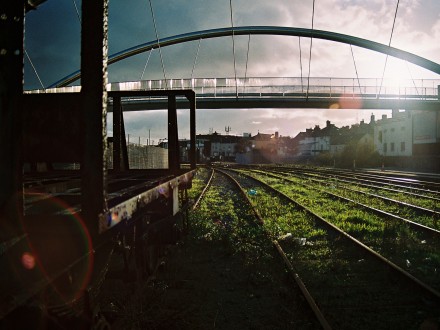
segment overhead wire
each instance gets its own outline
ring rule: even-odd
[[[392,28],[388,45],[388,47],[390,47],[392,39],[395,26],[396,19],[399,5],[400,0],[397,0],[396,8],[394,16]],[[385,62],[382,75],[381,82],[379,90],[378,95],[380,95],[383,83],[385,71],[386,69],[388,57],[388,55],[387,53],[385,60]]]
[[[237,81],[236,64],[235,45],[234,30],[233,17],[232,0],[229,0],[230,8],[230,16],[232,32],[232,42],[234,66],[235,85],[236,89],[236,97],[238,97],[238,86]]]
[[[310,39],[309,59],[308,73],[307,86],[306,99],[308,99],[309,90],[310,84],[310,78],[311,62],[312,48],[313,42],[313,38]],[[315,0],[313,0],[312,11],[312,25],[311,27],[313,31],[314,25],[314,20],[315,4]]]
[[[198,45],[194,61],[191,73],[191,80],[193,79],[193,75],[197,61],[200,48],[201,41],[202,39],[200,38],[198,42]]]
[[[25,48],[24,52],[31,65],[36,76],[41,85],[43,90],[47,89],[45,88],[43,83],[42,82],[38,73],[35,66],[34,65],[28,53]]]
[[[161,63],[166,88],[168,88],[168,84],[167,81],[165,68],[163,58],[159,40],[157,28],[156,21],[155,17],[151,0],[149,0],[150,8],[153,21],[154,28],[156,37],[157,45],[158,46]]]

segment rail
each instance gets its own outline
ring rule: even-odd
[[[440,100],[440,79],[426,79],[404,80],[373,78],[353,78],[311,77],[308,83],[307,78],[293,77],[248,77],[246,78],[202,78],[186,79],[146,80],[126,82],[114,82],[107,85],[107,91],[127,91],[144,90],[191,89],[195,91],[198,98],[304,98],[310,97],[317,98],[341,98],[380,99],[424,100]],[[66,87],[27,91],[24,93],[53,93],[80,92],[81,86]]]

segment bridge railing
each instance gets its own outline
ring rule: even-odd
[[[301,98],[305,97],[322,98],[369,98],[382,99],[386,98],[399,99],[434,100],[440,100],[440,79],[425,79],[401,80],[374,78],[336,78],[326,77],[322,78],[312,77],[259,77],[248,77],[244,78],[202,78],[186,79],[146,80],[126,82],[116,82],[108,84],[107,91],[142,90],[191,89],[195,91],[198,98],[235,97],[280,97]],[[80,91],[80,86],[67,87],[30,91],[28,93],[49,93],[76,92]]]
[[[184,79],[148,80],[130,82],[110,83],[110,90],[150,90],[173,89],[193,89],[199,97],[296,97],[345,97],[377,98],[426,99],[439,99],[439,93],[440,79],[395,80],[391,79],[369,78],[310,78],[290,77],[274,78],[206,78]]]

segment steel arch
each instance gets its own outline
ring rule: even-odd
[[[405,60],[435,73],[440,74],[440,64],[434,62],[409,52],[405,51],[369,40],[343,34],[328,31],[290,27],[274,26],[242,26],[240,27],[231,27],[212,29],[199,31],[176,35],[161,39],[152,41],[135,46],[109,56],[108,61],[109,65],[130,57],[153,49],[196,40],[201,39],[206,39],[236,35],[276,35],[293,36],[313,38],[333,41],[353,45],[375,51]],[[49,88],[58,87],[64,87],[79,79],[81,75],[79,70],[71,74],[52,84]]]

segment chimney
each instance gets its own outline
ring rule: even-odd
[[[331,124],[330,120],[327,120],[326,123],[326,127],[329,128]]]
[[[370,124],[374,123],[375,122],[375,118],[374,114],[371,114],[370,120]]]
[[[275,138],[278,139],[279,137],[279,132],[275,132]]]
[[[387,119],[387,115],[385,114],[382,115],[382,120],[383,120]]]

